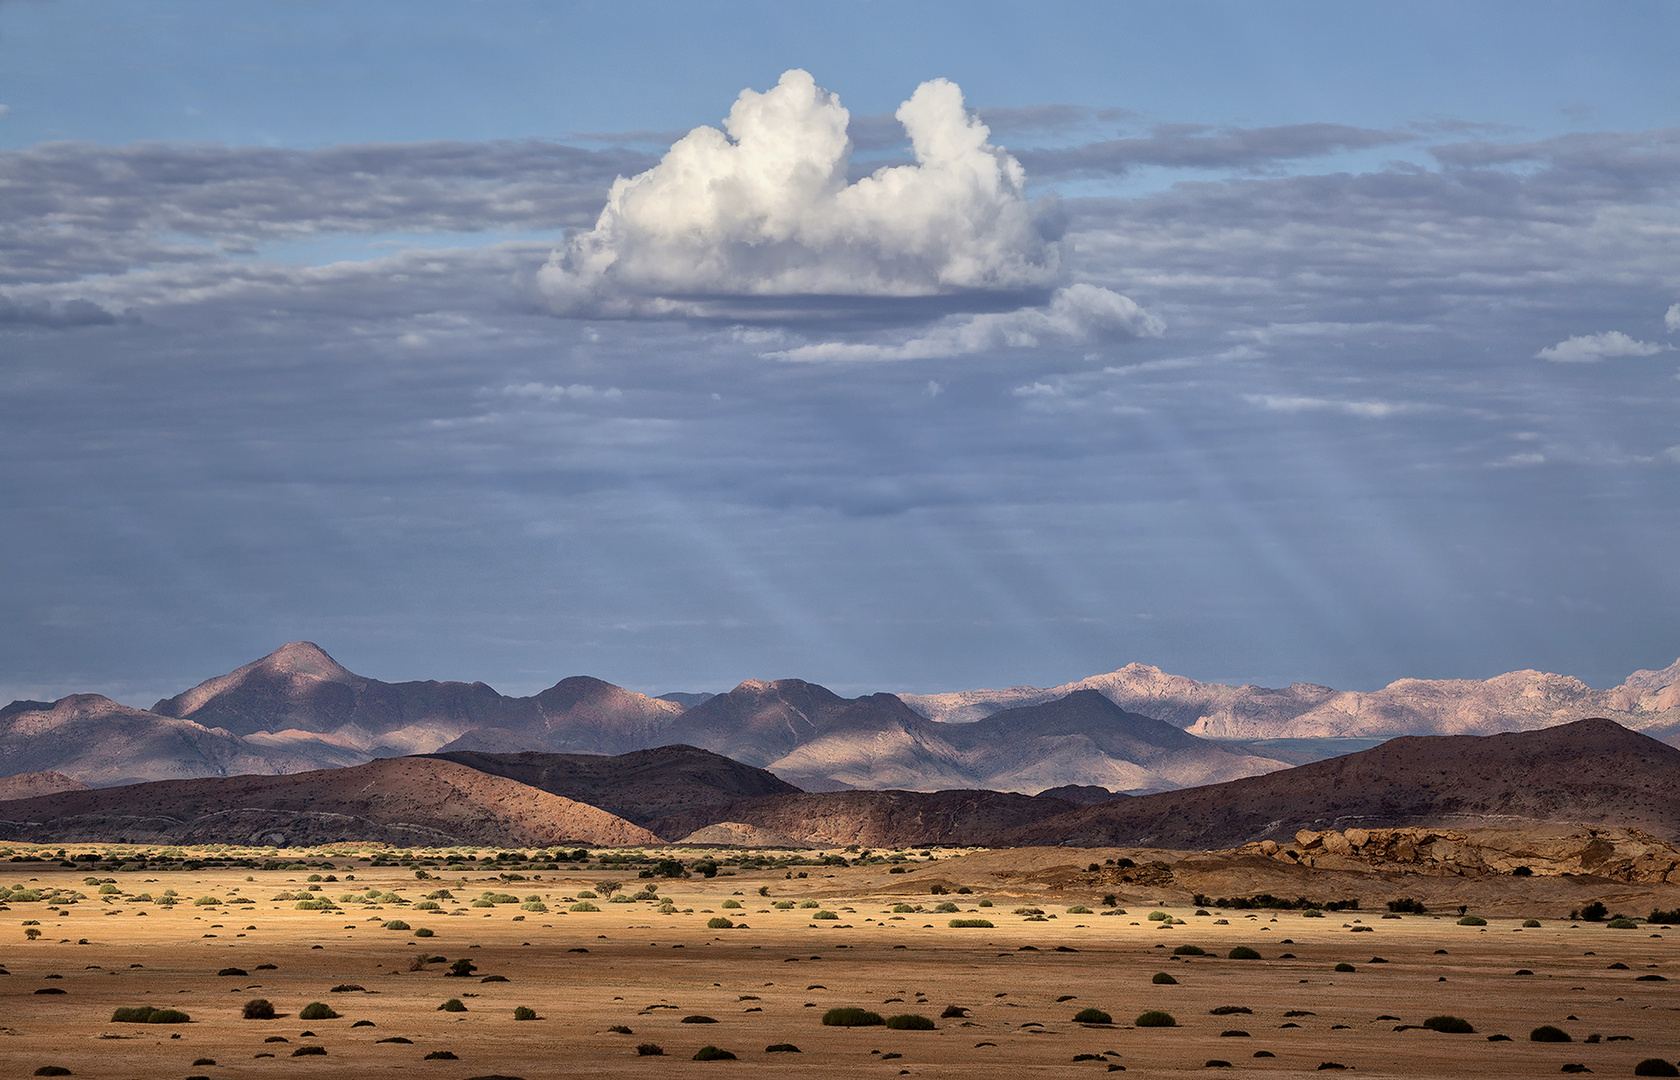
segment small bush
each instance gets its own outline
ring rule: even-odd
[[[1344,962],[1336,964],[1333,970],[1339,973],[1350,973],[1356,971],[1355,967],[1351,964]]]
[[[1632,929],[1637,928],[1638,923],[1631,919],[1620,917],[1612,919],[1606,923],[1606,927],[1612,929]]]
[[[1680,1068],[1661,1058],[1649,1058],[1641,1061],[1634,1067],[1633,1074],[1639,1076],[1676,1077],[1680,1075]]]
[[[728,929],[733,928],[735,924],[731,919],[721,916],[714,916],[708,920],[707,925],[708,929]]]
[[[897,1030],[935,1030],[935,1025],[932,1019],[918,1014],[900,1014],[888,1017],[885,1021],[885,1026],[890,1029]]]
[[[1092,909],[1082,905],[1074,905],[1067,908],[1067,914],[1093,914]]]
[[[1225,1005],[1216,1007],[1210,1010],[1210,1015],[1220,1016],[1238,1014],[1252,1014],[1251,1008],[1242,1006]]]
[[[1325,918],[1324,912],[1316,908],[1306,908],[1301,913],[1301,917],[1306,918]]]
[[[569,910],[573,912],[599,912],[601,909],[596,905],[587,900],[582,900],[571,905]]]
[[[1178,947],[1173,950],[1172,955],[1185,956],[1200,956],[1207,955],[1205,950],[1198,946],[1190,944],[1186,944]]]
[[[1230,950],[1227,957],[1231,959],[1249,960],[1262,958],[1256,950],[1246,946],[1237,946]]]
[[[1538,928],[1542,925],[1539,920],[1533,919],[1527,919],[1521,924],[1525,928]]]
[[[652,1042],[639,1044],[636,1049],[638,1056],[663,1056],[665,1052],[662,1047]]]
[[[1387,902],[1389,912],[1398,913],[1424,914],[1427,910],[1422,902],[1409,897]]]
[[[113,1011],[111,1022],[130,1023],[161,1024],[186,1023],[190,1022],[190,1016],[183,1011],[172,1009],[161,1009],[150,1006],[120,1007]]]
[[[1177,1027],[1177,1021],[1168,1013],[1158,1010],[1151,1010],[1143,1013],[1135,1020],[1135,1025],[1139,1027]]]
[[[317,1045],[300,1046],[292,1052],[292,1057],[313,1056],[324,1056],[328,1053],[325,1048]]]
[[[736,1055],[731,1052],[724,1050],[712,1045],[707,1045],[700,1048],[693,1056],[692,1060],[700,1061],[723,1060],[736,1060]]]
[[[66,1067],[54,1065],[48,1065],[37,1068],[32,1075],[45,1077],[50,1076],[69,1076],[74,1074]]]
[[[1171,916],[1167,913],[1159,910],[1155,910],[1150,912],[1147,917],[1148,920],[1154,922],[1161,922],[1170,920]]]
[[[274,1007],[268,999],[259,998],[248,1001],[243,1008],[243,1018],[249,1020],[273,1020],[276,1014]]]
[[[1530,1041],[1537,1042],[1560,1043],[1573,1042],[1572,1037],[1560,1028],[1552,1025],[1543,1025],[1532,1030],[1529,1037]]]
[[[1082,1009],[1072,1017],[1073,1022],[1085,1024],[1113,1024],[1112,1016],[1108,1013],[1094,1007]]]
[[[1650,914],[1647,921],[1653,924],[1673,924],[1680,923],[1680,909],[1673,909],[1669,910],[1655,909]]]
[[[243,969],[235,967],[228,967],[219,970],[217,973],[218,977],[224,977],[228,976],[239,977],[244,977],[248,976],[248,972]]]
[[[1465,1034],[1474,1033],[1475,1029],[1470,1023],[1462,1018],[1448,1015],[1437,1015],[1424,1020],[1422,1026],[1427,1029],[1445,1033]]]
[[[825,910],[819,910],[810,917],[815,920],[838,920],[839,916],[836,912]]]
[[[434,936],[434,931],[424,927],[413,930],[413,936],[420,938],[428,938]]]
[[[836,1007],[825,1012],[821,1021],[824,1026],[854,1027],[859,1026],[879,1026],[884,1024],[884,1019],[877,1013],[857,1007]]]
[[[448,1000],[439,1006],[437,1011],[443,1011],[456,1013],[468,1011],[466,1006],[457,998],[453,998]]]
[[[952,1004],[945,1007],[941,1014],[941,1018],[949,1019],[954,1018],[966,1018],[969,1014],[969,1010],[965,1007]]]
[[[324,1003],[318,1002],[312,1002],[302,1008],[298,1014],[298,1018],[305,1021],[335,1019],[341,1015]]]
[[[982,918],[956,918],[948,921],[948,926],[952,928],[993,928],[994,924],[990,920]]]
[[[1582,920],[1595,922],[1604,920],[1609,914],[1607,907],[1600,901],[1596,900],[1580,909],[1579,916]]]
[[[526,1021],[539,1019],[538,1014],[531,1008],[524,1006],[514,1008],[513,1017],[515,1021]]]
[[[451,1051],[445,1050],[435,1050],[424,1055],[423,1060],[459,1060],[457,1055]]]
[[[765,1053],[780,1053],[784,1052],[801,1053],[800,1049],[796,1045],[789,1043],[777,1043],[768,1045],[765,1049]]]
[[[953,913],[959,910],[958,906],[955,902],[945,901],[935,906],[934,911],[940,913]]]
[[[1176,985],[1178,980],[1168,973],[1162,972],[1158,972],[1152,978],[1152,983],[1158,985]]]
[[[1466,926],[1483,926],[1487,925],[1486,919],[1478,916],[1468,914],[1460,917],[1457,921],[1457,925]]]
[[[406,921],[400,920],[391,920],[383,923],[383,928],[389,930],[408,930],[412,928]]]
[[[682,1018],[680,1022],[686,1024],[710,1024],[719,1023],[716,1019],[709,1016],[696,1014],[688,1016]]]

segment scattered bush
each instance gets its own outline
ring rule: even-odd
[[[1680,909],[1667,910],[1657,909],[1651,912],[1647,921],[1653,924],[1673,924],[1680,923]]]
[[[733,928],[735,924],[731,919],[721,916],[714,916],[708,920],[707,925],[708,929],[728,929]]]
[[[890,1029],[897,1030],[935,1030],[935,1025],[932,1019],[918,1014],[900,1014],[888,1017],[885,1021],[885,1026]]]
[[[1074,905],[1067,908],[1067,914],[1093,914],[1092,909],[1082,905]]]
[[[884,1019],[877,1013],[857,1007],[837,1007],[829,1010],[823,1014],[821,1021],[824,1026],[854,1027],[859,1026],[878,1026],[884,1024]]]
[[[1112,1016],[1107,1012],[1094,1008],[1084,1008],[1074,1015],[1073,1022],[1085,1024],[1113,1024]]]
[[[383,928],[389,930],[408,930],[412,928],[406,921],[400,920],[391,920],[383,923]]]
[[[1155,910],[1150,912],[1147,917],[1148,921],[1159,922],[1170,920],[1171,916],[1167,913],[1159,910]]]
[[[1580,909],[1578,917],[1585,921],[1602,921],[1609,916],[1609,911],[1601,901],[1596,900]]]
[[[325,1048],[317,1045],[300,1046],[292,1052],[292,1057],[313,1056],[324,1056],[328,1053]]]
[[[1437,1015],[1424,1020],[1422,1026],[1427,1029],[1445,1033],[1465,1034],[1474,1033],[1475,1029],[1470,1023],[1462,1018],[1448,1015]]]
[[[539,1019],[538,1014],[531,1008],[524,1006],[514,1008],[513,1017],[515,1021],[526,1021]]]
[[[249,1020],[269,1020],[274,1019],[276,1015],[274,1007],[268,999],[259,998],[248,1001],[243,1008],[243,1018]]]
[[[413,930],[413,936],[420,938],[428,938],[434,936],[434,931],[424,927]]]
[[[458,1056],[452,1052],[447,1050],[438,1050],[427,1053],[422,1060],[458,1060]]]
[[[1560,1043],[1573,1042],[1572,1037],[1560,1028],[1552,1025],[1543,1025],[1532,1030],[1529,1037],[1530,1041],[1537,1042]]]
[[[1185,956],[1200,956],[1207,955],[1205,950],[1198,946],[1191,944],[1186,944],[1178,947],[1173,950],[1172,955]]]
[[[696,1014],[684,1017],[680,1022],[686,1024],[711,1024],[719,1022],[716,1019],[708,1016]]]
[[[157,1024],[188,1023],[190,1019],[189,1015],[183,1011],[172,1009],[161,1009],[149,1006],[121,1007],[114,1010],[110,1022]]]
[[[965,1007],[952,1004],[947,1006],[941,1014],[941,1018],[949,1019],[954,1018],[966,1018],[970,1011]]]
[[[1425,914],[1427,910],[1422,902],[1410,897],[1407,897],[1387,902],[1388,911],[1395,913]]]
[[[1136,1019],[1135,1025],[1139,1027],[1177,1027],[1177,1021],[1168,1013],[1158,1010],[1151,1010],[1143,1013]]]
[[[1356,971],[1355,967],[1351,964],[1344,962],[1336,964],[1333,970],[1339,973],[1350,973]]]
[[[1168,973],[1162,972],[1158,972],[1152,978],[1152,983],[1158,985],[1176,985],[1178,980]]]
[[[1634,1067],[1633,1074],[1639,1076],[1676,1077],[1680,1075],[1680,1068],[1661,1058],[1649,1058],[1641,1061]]]
[[[54,1065],[47,1065],[36,1069],[33,1074],[35,1076],[69,1076],[74,1074],[66,1067]]]
[[[692,1060],[700,1061],[723,1060],[736,1060],[736,1055],[731,1052],[724,1050],[712,1045],[707,1045],[700,1048],[693,1056]]]
[[[1525,928],[1538,928],[1542,925],[1539,920],[1533,919],[1527,919],[1521,924]]]
[[[662,1047],[657,1044],[649,1042],[639,1044],[636,1049],[638,1056],[663,1056],[665,1052]]]
[[[438,1011],[443,1011],[456,1013],[468,1011],[466,1006],[457,998],[453,998],[448,1000],[438,1007]]]
[[[778,1053],[783,1052],[802,1053],[796,1045],[789,1043],[777,1043],[768,1045],[765,1049],[765,1053]]]
[[[1216,1007],[1210,1010],[1210,1015],[1220,1016],[1238,1014],[1252,1014],[1252,1010],[1248,1007],[1228,1005]]]
[[[582,900],[571,905],[569,910],[573,912],[599,912],[601,909],[596,905],[587,900]]]
[[[1623,917],[1617,917],[1606,923],[1606,927],[1612,929],[1632,929],[1637,928],[1638,924],[1636,921]]]
[[[1460,917],[1457,921],[1457,925],[1466,926],[1483,926],[1487,925],[1486,919],[1479,916],[1466,914]]]
[[[992,920],[981,918],[956,918],[948,921],[948,926],[952,928],[994,928]]]
[[[217,973],[218,977],[232,976],[233,977],[244,977],[248,976],[248,972],[243,969],[235,967],[228,967],[219,970]]]
[[[1230,950],[1228,954],[1228,958],[1233,959],[1248,960],[1261,958],[1260,954],[1255,950],[1246,946],[1237,946]]]
[[[318,1002],[312,1002],[301,1009],[298,1015],[298,1019],[308,1021],[334,1019],[339,1018],[340,1014],[324,1003]]]
[[[742,908],[741,902],[731,898],[723,901],[721,905],[722,909],[738,909]]]

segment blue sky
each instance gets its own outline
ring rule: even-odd
[[[851,692],[1055,683],[1139,661],[1207,680],[1371,688],[1400,677],[1481,677],[1532,666],[1607,685],[1680,656],[1680,256],[1680,4],[906,4],[178,3],[0,0],[0,561],[0,699],[96,689],[140,705],[301,637],[377,678],[475,678],[520,693],[584,672],[643,690],[723,689],[743,678],[802,677]],[[691,127],[718,127],[747,90],[741,128],[668,151]],[[920,159],[893,113],[907,100],[926,141]],[[634,178],[603,218],[614,177]]]

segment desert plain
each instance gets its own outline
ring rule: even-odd
[[[889,863],[846,852],[637,851],[619,861],[543,862],[490,849],[400,852],[349,845],[305,850],[173,849],[172,861],[140,847],[17,845],[0,856],[0,965],[0,1075],[129,1078],[489,1077],[838,1076],[1005,1078],[1099,1074],[1158,1076],[1229,1069],[1264,1078],[1344,1069],[1375,1077],[1630,1075],[1643,1059],[1680,1059],[1680,933],[1642,917],[1680,901],[1680,887],[1577,875],[1365,875],[1256,865],[1251,857],[1126,849],[902,850]],[[1359,898],[1358,910],[1239,909],[1205,884],[1277,888],[1323,902]],[[836,1007],[928,1017],[933,1029],[824,1026],[823,1014]],[[185,1011],[190,1023],[114,1023],[114,1010],[142,1006]],[[1641,921],[1628,928],[1568,916],[1596,899]],[[1463,1018],[1475,1031],[1450,1034],[1421,1026],[1439,1015]],[[1402,888],[1426,906],[1422,914],[1387,909]],[[1542,1024],[1568,1032],[1569,1043],[1529,1040]],[[272,1003],[274,1019],[244,1019],[253,998]],[[674,858],[690,877],[642,876]],[[1175,1027],[1138,1026],[1149,1010],[1168,1012]],[[1075,1022],[1087,1007],[1111,1015],[1112,1025]],[[694,1061],[708,1044],[736,1055],[733,1060]],[[305,1020],[298,1014],[319,1001],[337,1017]],[[1460,905],[1486,925],[1460,925]]]

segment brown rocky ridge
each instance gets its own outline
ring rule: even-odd
[[[426,758],[396,758],[343,768],[280,776],[260,775],[153,782],[123,787],[65,792],[0,803],[0,839],[40,843],[77,841],[159,844],[243,844],[275,846],[374,841],[410,846],[490,845],[545,846],[566,843],[624,847],[659,842],[656,835],[606,811],[453,762]]]

